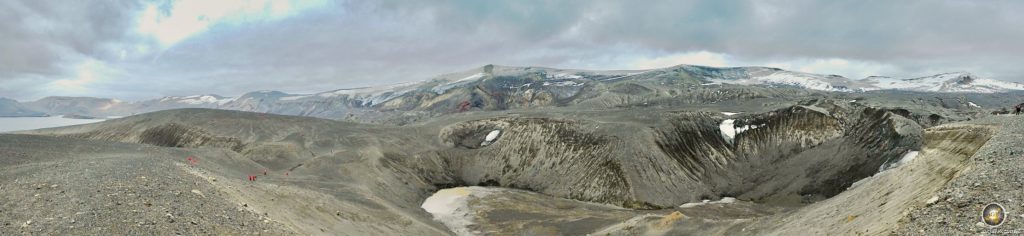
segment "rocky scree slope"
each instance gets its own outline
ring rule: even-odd
[[[822,102],[737,118],[737,124],[759,126],[737,134],[732,142],[723,138],[720,128],[724,116],[708,113],[656,113],[658,122],[641,124],[607,118],[498,117],[401,127],[368,125],[316,119],[227,111],[192,109],[166,111],[73,127],[32,131],[27,133],[189,148],[218,148],[229,151],[231,157],[254,161],[273,171],[289,171],[297,175],[328,181],[333,196],[369,218],[392,217],[414,221],[423,230],[437,230],[438,224],[423,221],[424,213],[416,207],[432,192],[441,187],[472,185],[493,185],[524,189],[559,197],[612,204],[634,209],[653,209],[677,206],[683,203],[732,195],[746,200],[788,202],[795,198],[807,203],[834,195],[842,188],[877,171],[882,164],[920,146],[920,128],[911,121],[884,111],[829,102]],[[370,217],[365,206],[384,205],[388,215]],[[496,140],[485,146],[480,141],[496,130],[501,131]],[[324,187],[316,182],[301,185],[314,190]],[[777,182],[758,182],[775,178],[786,180]],[[824,161],[837,162],[823,169]],[[766,163],[773,168],[752,168]]]
[[[820,100],[762,114],[748,114],[727,117],[713,113],[675,112],[650,112],[655,122],[638,123],[607,116],[579,117],[471,117],[400,127],[368,125],[308,118],[200,109],[174,110],[73,127],[23,132],[37,134],[178,147],[182,150],[220,150],[201,154],[221,164],[206,171],[221,178],[234,178],[249,170],[236,170],[239,161],[252,163],[252,169],[267,168],[276,171],[290,171],[296,180],[267,180],[274,185],[285,184],[294,188],[286,192],[267,191],[278,197],[294,197],[300,202],[275,202],[258,195],[230,198],[258,208],[280,205],[268,216],[299,232],[314,233],[323,230],[356,230],[367,233],[446,232],[445,227],[432,221],[417,206],[432,192],[441,187],[472,185],[493,185],[525,189],[557,197],[613,204],[638,209],[666,209],[683,203],[728,196],[770,204],[839,204],[838,198],[883,201],[882,195],[863,197],[844,190],[862,178],[876,174],[880,167],[912,150],[921,150],[923,160],[929,158],[929,132],[952,131],[946,126],[922,132],[917,124],[891,111],[848,102]],[[744,129],[731,139],[722,138],[724,119],[734,119],[733,128]],[[930,168],[946,171],[936,176],[949,176],[960,169],[953,167]],[[299,207],[302,200],[319,201],[316,208]],[[495,129],[501,132],[492,143],[481,145]],[[942,186],[942,178],[935,178],[923,186]],[[821,214],[831,207],[815,207],[808,214]],[[25,153],[28,147],[11,146],[8,150]],[[312,214],[326,216],[303,221],[301,216]],[[974,143],[986,140],[959,135]],[[850,217],[825,214],[823,219]],[[973,155],[973,151],[964,149],[958,155]],[[853,220],[876,218],[861,214]],[[390,226],[401,222],[407,226],[399,229]],[[919,201],[906,197],[900,204]],[[773,168],[751,168],[758,165],[769,165]],[[778,179],[782,181],[756,182],[765,179]],[[958,145],[932,144],[940,146],[962,147]],[[882,173],[903,173],[894,169]],[[835,168],[822,168],[826,162]],[[757,230],[759,225],[745,225]]]

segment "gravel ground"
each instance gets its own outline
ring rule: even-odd
[[[187,173],[180,163],[190,154],[182,150],[136,145],[18,135],[0,135],[0,199],[0,235],[282,235],[295,234],[281,225],[224,198],[221,193],[205,180]],[[11,150],[32,150],[29,152],[17,152]]]
[[[1024,190],[1024,170],[1024,116],[997,116],[968,122],[978,124],[988,124],[1000,126],[998,133],[993,137],[972,157],[970,166],[955,177],[935,196],[929,199],[936,201],[922,208],[912,210],[910,214],[902,220],[902,226],[896,234],[903,235],[957,235],[1000,234],[1019,235],[1024,234]],[[981,222],[981,210],[990,203],[997,203],[1006,208],[1007,216],[1003,224],[996,227],[991,227]]]
[[[241,181],[243,176],[259,169],[257,163],[238,154],[226,155],[230,150],[205,147],[167,148],[145,145],[26,135],[0,134],[0,235],[262,235],[329,234],[369,235],[432,235],[449,233],[419,208],[418,197],[437,186],[425,180],[412,178],[420,174],[438,174],[425,170],[441,166],[423,153],[411,152],[411,158],[381,150],[442,148],[433,142],[439,131],[431,127],[407,130],[375,128],[352,128],[347,125],[308,119],[297,122],[268,122],[218,118],[205,129],[221,132],[224,137],[242,136],[241,140],[257,140],[261,137],[275,137],[274,142],[308,141],[288,133],[309,134],[309,143],[323,143],[324,148],[305,150],[331,154],[296,162],[289,177],[263,177],[256,183]],[[800,224],[827,230],[830,224],[852,226],[877,217],[848,215],[850,208],[878,212],[883,207],[862,202],[889,204],[901,214],[911,205],[915,208],[897,225],[902,215],[887,218],[885,231],[872,231],[866,234],[933,235],[1021,233],[1023,217],[1021,159],[1024,151],[1021,147],[1024,117],[999,116],[969,122],[995,126],[1000,131],[970,159],[969,167],[945,185],[947,177],[932,182],[926,193],[908,192],[906,186],[921,186],[914,179],[894,177],[886,179],[904,185],[877,185],[882,191],[867,191],[877,198],[852,197],[832,201],[845,208],[821,207],[826,216],[842,218],[825,224]],[[560,205],[548,195],[524,195],[529,202],[544,202],[527,206],[511,205],[492,209],[482,216],[489,221],[522,228],[524,234],[542,234],[554,232],[588,232],[611,222],[635,219],[626,214],[611,214],[600,219],[579,217],[604,209],[567,208],[573,204]],[[697,208],[666,211],[651,222],[654,229],[668,235],[684,232],[710,231],[704,213]],[[1008,208],[1010,219],[1000,227],[977,226],[981,208],[994,201]],[[710,234],[755,234],[744,228],[772,216],[748,219],[745,212],[717,224],[721,230]],[[245,114],[208,111],[185,110],[189,121],[196,113],[232,117]],[[191,155],[203,157],[200,167],[186,167],[185,158]],[[969,154],[960,155],[955,168],[940,168],[942,173],[956,172]],[[495,151],[479,152],[470,150],[481,157],[494,157]],[[494,150],[517,136],[504,136]],[[886,201],[901,191],[902,202]],[[339,152],[335,152],[335,147],[361,147]],[[966,138],[975,141],[971,151],[983,142],[978,139]],[[923,204],[935,193],[936,200],[928,205]],[[412,142],[400,137],[407,136],[421,137]],[[509,198],[496,198],[500,204],[509,203]],[[126,134],[111,131],[108,138]],[[143,120],[144,124],[152,125],[160,122]],[[810,234],[814,231],[795,231],[799,234]],[[480,228],[487,232],[503,230]],[[572,174],[560,173],[556,178]]]

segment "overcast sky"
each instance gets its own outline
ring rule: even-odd
[[[965,70],[987,78],[1024,82],[1024,1],[609,1],[597,0],[575,1],[417,1],[248,1],[242,0],[110,1],[0,0],[0,96],[26,101],[48,96],[92,96],[133,100],[197,94],[239,95],[247,91],[268,90],[303,93],[423,80],[439,74],[461,71],[489,64],[587,69],[643,69],[685,64],[717,66],[764,66],[857,78],[875,75],[910,77]]]

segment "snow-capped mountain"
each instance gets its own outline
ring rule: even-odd
[[[878,89],[936,92],[960,92],[989,93],[1004,92],[1012,90],[1024,90],[1024,84],[981,78],[966,72],[958,72],[954,73],[947,73],[924,77],[905,79],[897,79],[888,77],[872,76],[862,80],[873,85]]]
[[[216,95],[194,95],[192,96],[176,97],[170,96],[159,99],[159,102],[166,103],[177,103],[193,105],[215,105],[222,105],[235,99],[227,97],[223,97]]]
[[[720,68],[696,66],[688,66],[684,65],[679,67],[705,76],[704,78],[713,84],[717,83],[747,85],[759,85],[790,86],[808,89],[825,91],[846,92],[857,92],[871,90],[872,85],[863,81],[853,80],[837,75],[824,75],[782,70],[777,68],[757,67]]]
[[[312,94],[291,94],[278,91],[260,91],[247,93],[217,107],[223,109],[309,116],[328,117],[341,117],[375,108],[384,108],[385,103],[416,89],[417,83],[407,83],[377,87],[334,90]]]
[[[688,65],[646,70],[577,70],[537,67],[516,67],[489,65],[469,70],[442,75],[416,82],[364,88],[341,89],[309,94],[292,94],[279,91],[254,91],[235,97],[225,97],[212,94],[161,98],[135,102],[123,102],[113,99],[62,97],[49,97],[37,101],[25,103],[25,107],[53,115],[72,114],[95,116],[116,116],[179,108],[211,108],[330,118],[374,119],[388,112],[439,114],[477,110],[497,110],[582,104],[588,106],[622,106],[632,104],[643,104],[661,99],[666,102],[705,103],[741,98],[785,97],[793,93],[809,93],[820,91],[855,93],[868,91],[887,90],[951,93],[994,93],[1024,89],[1022,84],[981,78],[967,73],[950,73],[924,77],[905,79],[886,77],[871,77],[855,80],[836,75],[824,75],[791,71],[765,67],[738,67],[724,68]]]
[[[217,108],[233,100],[233,98],[218,96],[220,95],[209,95],[175,96],[169,96],[158,99],[148,100],[132,103],[127,106],[131,106],[136,113],[155,111],[179,108]]]
[[[104,116],[117,116],[129,114],[135,109],[128,103],[116,99],[85,97],[74,97],[52,96],[35,101],[23,103],[27,108],[52,115],[79,115],[103,117]]]
[[[965,72],[947,73],[923,77],[903,79],[879,76],[874,76],[857,80],[835,75],[826,75],[789,71],[774,68],[756,67],[720,68],[693,66],[679,66],[685,69],[705,76],[712,83],[752,85],[792,86],[801,88],[825,91],[848,92],[858,92],[880,90],[892,90],[926,92],[987,93],[1005,92],[1015,90],[1024,90],[1024,84],[982,78]]]

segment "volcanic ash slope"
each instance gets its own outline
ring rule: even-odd
[[[491,233],[516,232],[583,234],[599,231],[613,234],[701,232],[714,233],[773,233],[800,232],[849,233],[862,226],[880,232],[895,229],[905,210],[944,186],[988,138],[994,125],[971,124],[939,126],[923,130],[916,122],[891,112],[851,103],[812,101],[770,112],[725,116],[719,113],[623,110],[505,115],[472,114],[401,127],[351,123],[311,118],[204,109],[187,109],[163,111],[73,127],[39,130],[2,136],[5,168],[0,170],[4,188],[30,182],[23,189],[3,197],[19,202],[31,198],[32,184],[56,182],[60,186],[78,186],[90,179],[25,177],[28,166],[69,173],[117,168],[122,163],[137,163],[100,183],[113,183],[108,195],[161,199],[164,192],[212,200],[208,203],[179,200],[184,204],[208,204],[212,207],[181,210],[203,219],[231,219],[238,226],[222,232],[286,232],[302,234],[419,235],[449,234],[453,231],[420,207],[424,201],[440,188],[464,186],[497,186],[527,191],[505,195],[488,195],[475,202],[487,205],[491,196],[577,208],[553,219],[565,219],[588,212],[606,212],[589,221],[553,220],[538,228],[508,212],[471,218],[493,220],[504,227],[491,227],[487,221],[469,221],[467,227],[473,232]],[[221,232],[194,219],[187,224],[166,223],[166,213],[146,214],[148,207],[182,208],[170,198],[121,208],[101,200],[87,200],[78,207],[124,214],[117,217],[96,218],[93,227],[105,219],[144,222],[125,226],[123,233]],[[66,218],[58,209],[41,204],[31,207],[9,204],[4,207],[3,232],[89,233],[90,228],[72,228],[42,223]],[[677,208],[682,204],[732,197],[748,210],[738,210],[727,223],[693,223],[687,219],[714,214],[704,208]],[[135,182],[143,174],[184,180],[143,192],[130,190],[146,183]],[[878,174],[879,169],[916,150],[921,153],[913,160]],[[733,119],[733,130],[742,130],[729,139],[723,137],[721,125],[727,119]],[[62,194],[99,197],[92,188],[73,188]],[[855,209],[872,209],[882,203],[890,214],[878,217]],[[803,206],[793,211],[767,210],[770,206]],[[565,200],[597,203],[601,206],[581,207]],[[823,220],[846,218],[853,215],[848,225]],[[200,162],[194,167],[185,162],[188,156],[197,156]],[[61,164],[73,161],[91,163],[105,167]],[[256,182],[246,181],[248,175],[259,175]],[[29,214],[33,208],[50,209]]]

